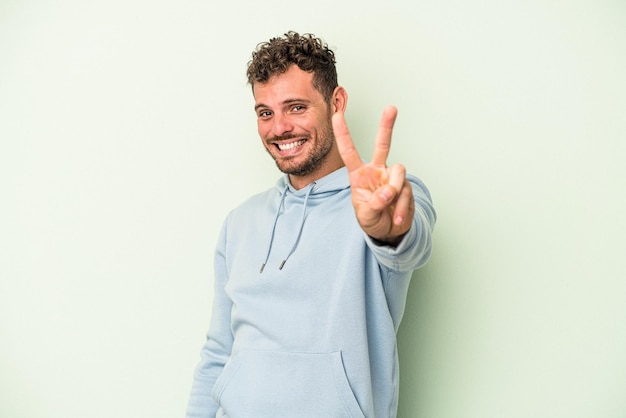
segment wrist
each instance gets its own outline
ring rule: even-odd
[[[380,238],[376,238],[371,236],[370,237],[375,244],[379,246],[387,246],[395,248],[396,247],[402,242],[402,240],[406,234],[406,233],[397,236]]]

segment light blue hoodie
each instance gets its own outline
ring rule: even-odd
[[[431,252],[431,234],[436,217],[428,190],[416,177],[408,176],[413,188],[416,210],[412,227],[397,247],[380,246],[363,233],[355,217],[346,167],[342,168],[300,190],[295,190],[284,175],[274,188],[251,198],[230,213],[223,225],[215,255],[215,293],[210,327],[194,377],[187,417],[274,418],[310,417],[315,418],[369,417],[384,418],[396,416],[398,396],[398,360],[396,346],[396,333],[404,311],[411,272],[426,262]]]

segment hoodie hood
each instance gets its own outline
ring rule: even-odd
[[[326,199],[350,187],[346,166],[337,170],[299,190],[294,188],[289,181],[289,176],[286,174],[280,178],[276,184],[275,189],[279,194],[280,198],[270,235],[265,258],[262,263],[259,272],[262,273],[270,256],[275,238],[276,227],[279,221],[280,216],[284,212],[288,205],[296,205],[301,206],[301,212],[299,224],[296,235],[290,250],[284,257],[278,268],[281,270],[289,258],[296,250],[303,230],[307,215],[307,208],[319,205]]]
[[[342,167],[310,184],[298,190],[293,187],[290,182],[288,174],[283,175],[276,183],[275,189],[281,192],[286,189],[296,197],[304,198],[305,195],[309,193],[308,189],[311,189],[310,194],[315,198],[321,198],[335,194],[350,187],[347,169],[346,167]]]

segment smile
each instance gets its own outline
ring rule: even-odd
[[[302,145],[305,141],[306,140],[301,140],[297,141],[288,143],[279,143],[275,145],[281,150],[281,151],[290,150],[298,147]]]

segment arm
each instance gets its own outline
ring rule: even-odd
[[[391,136],[397,113],[397,108],[389,106],[384,111],[376,138],[373,156],[371,163],[363,163],[354,145],[347,127],[343,113],[339,111],[332,116],[333,128],[339,152],[348,170],[352,192],[352,201],[358,222],[365,233],[376,241],[393,246],[397,246],[411,227],[415,210],[415,205],[412,188],[406,176],[405,167],[399,164],[387,167],[386,162],[391,142]]]
[[[230,326],[231,301],[226,294],[224,289],[228,276],[224,254],[226,238],[226,222],[223,227],[215,254],[214,268],[215,272],[214,295],[211,320],[206,342],[201,351],[201,359],[194,372],[194,378],[187,410],[186,418],[215,418],[218,406],[211,396],[211,392],[215,383],[231,353],[233,339]]]
[[[405,271],[414,269],[424,264],[429,258],[431,246],[431,235],[436,217],[429,192],[422,182],[412,176],[407,176],[404,166],[397,164],[387,168],[386,162],[390,147],[393,127],[397,114],[397,109],[390,106],[384,110],[376,138],[372,160],[369,164],[362,161],[353,143],[342,112],[336,112],[333,116],[333,128],[339,152],[349,172],[353,204],[358,222],[366,235],[368,244],[381,263],[394,270]]]
[[[412,225],[396,246],[389,245],[373,239],[366,235],[366,241],[370,249],[375,255],[379,263],[395,271],[411,271],[421,267],[427,262],[430,257],[432,246],[432,233],[436,220],[436,213],[428,189],[417,177],[406,174],[412,189],[415,208]]]

